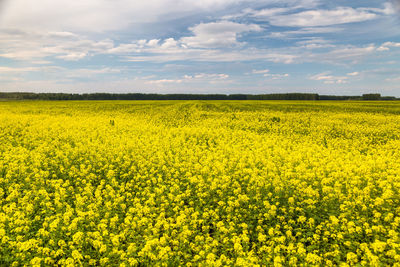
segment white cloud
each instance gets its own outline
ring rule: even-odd
[[[36,72],[55,72],[61,70],[62,68],[57,66],[53,66],[35,67],[14,67],[0,66],[0,73],[16,73],[21,74],[19,73]]]
[[[124,54],[131,53],[137,51],[135,52],[140,52],[140,47],[135,43],[131,43],[127,44],[120,44],[120,45],[116,47],[112,47],[111,49],[107,50],[107,53],[112,54]]]
[[[3,73],[8,72],[6,73],[13,72],[18,72],[16,73],[23,72],[29,72],[36,71],[40,70],[40,68],[32,67],[13,68],[14,67],[4,67],[0,66],[0,73]]]
[[[251,16],[256,17],[268,17],[284,13],[285,13],[290,11],[294,9],[291,7],[288,7],[284,8],[269,8],[258,10],[252,10],[252,12],[250,12]]]
[[[158,44],[160,40],[158,39],[151,39],[153,40],[149,40],[147,43],[148,46],[152,47],[156,47]]]
[[[321,4],[319,0],[280,0],[282,1],[275,0],[263,1],[273,6],[271,7],[260,9],[245,8],[239,13],[227,15],[221,18],[229,20],[232,19],[236,19],[244,17],[251,17],[263,19],[272,16],[290,12],[299,9],[307,9],[314,8]]]
[[[394,42],[386,42],[383,44],[378,48],[376,49],[379,51],[386,51],[390,50],[390,47],[400,47],[400,43]]]
[[[290,31],[272,32],[270,33],[269,37],[274,38],[282,39],[297,38],[300,36],[308,35],[313,36],[317,36],[315,35],[320,34],[337,33],[343,31],[343,28],[335,27],[308,27],[304,28],[301,28],[297,30]]]
[[[381,46],[378,48],[377,47],[377,51],[388,51],[391,49],[389,47]]]
[[[3,11],[0,17],[0,23],[4,28],[31,29],[47,31],[53,30],[57,31],[62,30],[81,32],[100,32],[126,29],[134,24],[139,25],[151,23],[166,22],[175,19],[201,14],[224,10],[229,7],[252,6],[277,4],[295,6],[293,5],[310,7],[315,6],[318,1],[314,0],[285,0],[281,1],[273,0],[203,0],[199,1],[187,0],[149,0],[143,1],[121,0],[90,0],[78,1],[56,0],[42,0],[38,1],[24,0],[10,0],[4,4]]]
[[[52,63],[51,61],[45,60],[34,60],[29,62],[32,64],[37,65],[47,65]]]
[[[265,70],[253,70],[252,73],[255,74],[264,74],[269,72],[271,70],[267,69],[263,69]]]
[[[198,73],[200,74],[190,75],[185,75],[183,80],[187,83],[202,84],[223,84],[230,83],[233,81],[229,80],[230,76],[228,74],[218,73],[214,74],[204,73]]]
[[[330,72],[325,72],[323,73],[317,74],[309,78],[310,80],[321,81],[322,81],[326,84],[342,84],[347,83],[348,76],[336,76],[330,75]]]
[[[19,77],[2,76],[1,76],[0,74],[0,81],[4,83],[12,83],[21,82],[25,79],[23,79]],[[4,90],[3,88],[2,90]]]
[[[273,80],[276,80],[286,78],[290,76],[290,75],[286,73],[282,74],[272,74],[269,69],[264,69],[266,70],[253,70],[252,73],[255,74],[261,74],[265,77],[267,77]]]
[[[71,52],[64,55],[56,56],[56,58],[61,59],[68,61],[77,61],[87,56],[87,53],[83,52]]]
[[[62,75],[68,78],[86,78],[96,76],[96,75],[111,74],[121,73],[121,69],[106,67],[104,68],[92,69],[84,68],[74,69],[72,70],[64,69]]]
[[[221,80],[229,78],[229,75],[227,74],[213,74],[201,73],[193,76],[184,76],[187,77],[189,79],[202,79],[217,80]]]
[[[218,62],[249,61],[254,60],[288,64],[306,62],[342,63],[347,61],[356,62],[373,53],[378,49],[373,45],[359,47],[348,45],[335,45],[322,38],[314,38],[298,42],[293,46],[281,48],[257,48],[244,45],[238,41],[239,32],[247,30],[260,30],[251,24],[244,24],[222,21],[213,23],[201,24],[193,27],[197,35],[189,37],[183,37],[178,40],[173,38],[144,40],[143,39],[121,44],[115,46],[113,40],[107,39],[98,41],[89,39],[75,33],[63,32],[61,34],[29,32],[14,32],[0,31],[0,57],[26,61],[35,64],[42,62],[48,63],[54,58],[65,60],[74,61],[100,54],[116,55],[122,61],[140,62],[145,61],[152,62],[189,61]],[[391,47],[398,46],[398,43],[386,42],[382,47]],[[231,36],[232,38],[225,39],[215,36]],[[323,51],[312,50],[324,47]],[[232,45],[230,49],[226,49],[228,44]],[[208,39],[209,35],[214,38]]]
[[[252,31],[260,31],[262,28],[254,24],[243,24],[227,21],[217,21],[219,22],[202,23],[190,28],[194,36],[183,37],[178,40],[173,38],[169,38],[162,40],[158,39],[148,40],[140,40],[127,44],[121,44],[115,47],[108,49],[106,53],[120,55],[124,55],[126,60],[135,62],[146,61],[160,62],[185,60],[200,61],[222,61],[243,60],[248,59],[237,59],[241,53],[240,51],[234,52],[228,52],[223,50],[228,47],[239,48],[244,44],[237,39],[241,33]],[[232,54],[236,54],[234,58],[229,58]]]
[[[26,29],[56,30],[61,29],[66,29],[76,31],[84,31],[99,32],[111,30],[117,30],[128,27],[131,23],[148,23],[167,20],[172,16],[177,17],[195,12],[202,12],[221,9],[229,5],[250,1],[244,0],[205,0],[201,1],[181,0],[153,0],[141,1],[119,0],[110,1],[108,0],[92,0],[78,1],[56,0],[41,0],[40,2],[27,0],[13,0],[7,2],[2,15],[0,21],[4,27],[12,27]]]
[[[36,32],[10,31],[4,30],[0,32],[0,57],[11,58],[9,59],[40,61],[47,57],[53,56],[57,58],[69,61],[76,61],[92,54],[103,53],[114,46],[113,41],[106,39],[98,41],[91,40],[73,33],[67,32],[43,32],[45,33]]]
[[[179,84],[182,83],[209,83],[213,84],[217,83],[224,82],[230,77],[228,74],[219,73],[215,74],[205,73],[197,73],[199,74],[189,75],[185,75],[181,78],[177,79],[165,79],[147,80],[146,83],[149,84],[155,84],[159,85],[175,83]]]
[[[48,32],[48,34],[46,34],[50,37],[61,38],[78,38],[79,36],[71,32],[68,32],[65,31],[61,32]]]
[[[299,45],[299,47],[307,49],[312,49],[329,48],[335,48],[336,46],[330,43],[331,42],[322,38],[312,38],[309,40],[299,41],[295,44]]]
[[[377,13],[380,13],[386,15],[391,15],[395,13],[396,11],[396,4],[400,3],[400,1],[396,0],[392,2],[394,3],[390,3],[388,2],[384,3],[383,8],[359,8],[362,10],[369,11]]]
[[[354,79],[355,77],[360,75],[360,73],[359,72],[355,72],[347,73],[346,76],[335,76],[330,73],[332,72],[323,72],[309,77],[310,80],[321,81],[322,81],[326,84],[347,84],[350,78]]]
[[[193,32],[194,36],[187,37],[183,37],[180,41],[189,47],[211,48],[238,45],[239,43],[237,39],[241,33],[250,32],[258,32],[262,30],[261,26],[254,24],[242,24],[229,21],[218,21],[220,22],[202,23],[188,29]]]
[[[176,48],[176,49],[167,51],[157,50],[148,50],[148,52],[152,52],[153,54],[144,56],[140,55],[136,56],[132,55],[128,55],[124,57],[124,61],[139,62],[156,62],[158,63],[174,61],[183,61],[206,62],[222,62],[245,61],[254,61],[252,60],[268,61],[276,63],[280,63],[289,64],[294,63],[299,56],[298,55],[280,52],[275,52],[265,49],[249,49],[233,51],[226,51],[218,49],[211,49],[207,50],[199,49],[194,49]]]
[[[7,78],[8,79],[2,78],[2,80],[24,81],[27,73],[32,73],[44,75],[49,79],[60,81],[68,81],[72,82],[75,78],[92,78],[95,76],[103,76],[109,74],[116,74],[121,73],[121,69],[105,67],[101,68],[94,68],[92,69],[86,68],[68,69],[63,67],[55,66],[26,67],[8,67],[0,66],[0,76],[6,74]]]
[[[182,80],[180,79],[160,79],[158,80],[154,80],[146,81],[146,83],[151,84],[159,84],[157,85],[168,83],[182,83]]]
[[[357,72],[353,72],[351,73],[347,73],[348,76],[357,76],[361,73]]]
[[[393,5],[394,10],[397,10],[395,11],[400,12],[400,0],[391,0],[391,4]]]
[[[331,50],[326,52],[316,53],[305,53],[299,58],[305,62],[323,62],[333,64],[354,64],[358,63],[364,59],[368,56],[372,55],[376,50],[376,46],[372,44],[370,45],[361,47],[350,45],[335,46],[335,48]]]
[[[391,78],[384,79],[386,80],[384,81],[391,82],[399,82],[400,80],[400,75],[399,77]]]
[[[274,80],[279,80],[281,79],[290,77],[290,75],[286,73],[282,74],[267,74],[269,73],[265,74],[262,76],[267,77]]]
[[[91,78],[95,80],[129,79],[127,69],[109,68],[103,65],[95,67],[98,62],[109,62],[109,66],[123,66],[134,69],[143,68],[143,74],[148,75],[164,71],[165,76],[141,77],[135,88],[152,88],[156,84],[172,87],[199,87],[232,82],[235,77],[222,73],[231,67],[238,73],[244,65],[248,75],[258,75],[256,80],[275,80],[290,77],[288,73],[273,73],[274,63],[285,64],[297,64],[306,79],[308,65],[300,65],[306,63],[329,64],[365,69],[361,66],[349,66],[369,58],[368,63],[378,64],[397,58],[388,53],[376,53],[377,51],[394,50],[400,43],[390,42],[376,44],[366,44],[367,40],[390,40],[394,35],[392,30],[395,26],[392,19],[384,17],[393,14],[394,4],[369,4],[380,8],[364,8],[336,7],[332,1],[330,10],[323,10],[322,1],[308,0],[256,0],[155,0],[141,1],[119,0],[89,0],[85,1],[43,0],[40,4],[26,0],[12,0],[0,17],[0,57],[7,58],[4,62],[13,62],[10,66],[0,68],[2,75],[19,82],[21,78],[47,78],[57,82],[70,84]],[[337,84],[366,77],[365,71],[336,76],[329,73],[313,77],[317,81]],[[392,35],[370,37],[358,39],[363,33],[361,29],[367,24],[351,25],[341,25],[347,23],[368,21],[380,17],[375,26],[386,33],[390,31]],[[187,68],[190,75],[179,76],[176,69],[162,70],[158,63],[178,61]],[[52,65],[61,60],[81,62],[63,63],[76,69],[45,69],[43,65]],[[256,66],[261,66],[265,61],[272,70],[255,69],[251,71]],[[379,77],[382,81],[386,78],[395,79],[399,73]],[[269,27],[267,22],[276,26],[287,26],[296,28]],[[40,83],[27,83],[28,88]],[[229,13],[231,9],[232,15],[220,17]],[[271,37],[285,40],[270,40]],[[392,27],[384,27],[379,25],[388,25]],[[76,83],[75,87],[83,85]]]
[[[273,52],[267,49],[245,48],[244,43],[237,40],[241,33],[252,31],[261,31],[261,27],[254,24],[243,24],[227,21],[217,21],[219,22],[202,23],[188,29],[193,32],[194,36],[183,37],[178,40],[172,38],[168,38],[164,40],[155,39],[151,40],[141,40],[126,44],[120,44],[119,46],[108,49],[106,53],[121,55],[124,61],[139,62],[149,61],[152,62],[184,61],[198,61],[221,62],[241,61],[262,60],[288,64],[292,63],[297,56],[290,54]],[[225,49],[228,47],[232,49]]]
[[[164,42],[161,46],[162,49],[165,49],[174,48],[178,46],[178,42],[173,38],[169,38],[164,41]]]
[[[356,9],[348,7],[341,7],[331,10],[312,10],[286,15],[278,15],[269,17],[268,20],[271,24],[276,26],[303,27],[328,26],[356,22],[360,22],[368,20],[374,19],[378,16],[376,14],[362,9]]]

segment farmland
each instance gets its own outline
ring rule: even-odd
[[[400,102],[215,101],[20,101],[0,103],[0,265],[67,266],[83,265],[158,266],[289,265],[400,265]]]

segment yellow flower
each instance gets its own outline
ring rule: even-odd
[[[396,102],[283,102],[253,101],[233,102],[227,101],[147,102],[24,102],[0,101],[0,255],[7,255],[7,265],[58,265],[62,266],[119,264],[127,266],[156,265],[220,266],[325,265],[396,265],[399,261],[400,220],[396,197],[399,186],[400,161],[399,146],[400,104]]]
[[[34,257],[30,262],[31,265],[35,267],[37,267],[41,266],[42,258],[38,257]]]
[[[79,261],[83,259],[83,257],[79,251],[75,250],[73,251],[72,252],[72,256],[75,260]]]
[[[350,264],[354,264],[358,262],[358,258],[356,254],[352,252],[348,252],[346,256],[347,262]]]

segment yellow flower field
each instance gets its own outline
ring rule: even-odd
[[[151,101],[33,102],[0,102],[0,265],[11,266],[80,266],[181,266],[263,266],[268,265],[297,266],[367,266],[400,265],[400,102],[311,102],[255,101]]]

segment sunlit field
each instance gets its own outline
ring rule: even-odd
[[[363,265],[367,266],[400,265],[400,102],[192,101],[137,101],[33,102],[0,102],[0,265],[11,266],[89,265],[98,266],[222,266],[227,265],[246,266]]]

